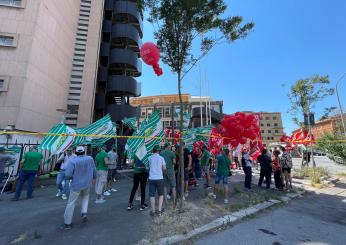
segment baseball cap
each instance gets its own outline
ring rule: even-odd
[[[82,153],[86,151],[85,150],[83,146],[78,146],[76,149],[77,154],[78,153]]]

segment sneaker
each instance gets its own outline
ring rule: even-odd
[[[117,192],[118,190],[113,188],[109,191],[113,192]]]
[[[207,189],[212,189],[212,186],[207,186]]]
[[[88,222],[88,219],[87,214],[83,213],[85,214],[82,214],[82,222],[84,223]]]
[[[187,192],[189,191],[185,192],[184,196],[187,198],[189,196],[189,192]]]
[[[140,209],[140,211],[142,211],[148,208],[148,205],[147,204],[143,204]]]
[[[216,194],[212,194],[213,199],[216,199]]]
[[[228,199],[224,199],[224,204],[228,204],[229,203]]]
[[[95,203],[98,204],[102,204],[106,202],[106,200],[104,199],[99,198],[101,199],[96,199]]]
[[[62,194],[61,198],[64,200],[68,199],[67,198],[66,194]]]
[[[171,198],[171,197],[168,193],[166,197],[169,201]]]
[[[150,215],[153,217],[156,216],[156,212],[152,211],[150,211]]]
[[[60,229],[64,230],[68,230],[72,229],[72,225],[71,224],[67,225],[69,224],[62,224],[60,227]]]
[[[106,191],[102,194],[105,196],[110,196],[112,194],[108,191]]]
[[[56,197],[58,197],[62,196],[62,191],[61,193],[60,189],[56,195]]]
[[[163,207],[161,211],[158,211],[158,216],[162,216],[165,211]]]
[[[127,208],[128,212],[129,211],[133,209],[133,204],[129,204]]]
[[[183,201],[187,200],[185,198],[185,196],[182,197]]]

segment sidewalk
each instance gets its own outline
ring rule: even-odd
[[[159,238],[179,233],[185,233],[197,227],[207,223],[230,212],[234,212],[252,205],[273,199],[286,194],[273,189],[269,190],[254,187],[254,192],[244,192],[243,184],[244,176],[242,171],[236,171],[236,175],[231,177],[230,188],[231,192],[228,205],[223,204],[223,197],[219,195],[216,201],[208,196],[212,190],[206,190],[202,187],[203,181],[199,182],[201,186],[192,188],[187,199],[184,212],[173,211],[170,206],[162,217],[152,218],[149,214],[149,209],[145,211],[139,211],[139,202],[135,202],[135,209],[129,212],[126,210],[133,179],[125,176],[113,185],[118,191],[109,196],[105,204],[98,205],[94,204],[95,196],[94,191],[92,191],[89,207],[89,220],[88,224],[82,224],[79,217],[80,205],[76,206],[72,230],[63,231],[58,228],[63,222],[63,215],[66,202],[59,198],[55,197],[56,189],[54,185],[35,190],[33,199],[25,200],[25,192],[22,193],[22,200],[15,202],[8,201],[13,195],[4,195],[3,201],[0,201],[0,212],[1,218],[0,223],[1,231],[0,244],[9,244],[17,239],[19,244],[105,244],[151,244]],[[253,176],[253,185],[257,184],[257,177]],[[43,186],[49,182],[42,182]]]

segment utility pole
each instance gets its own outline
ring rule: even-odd
[[[338,91],[338,85],[341,80],[345,77],[346,73],[344,73],[339,79],[336,84],[336,93],[339,106],[340,113],[341,119],[343,130],[344,136],[346,136],[346,129],[344,120],[344,116],[342,107],[339,96]]]
[[[316,164],[314,160],[313,152],[312,143],[312,133],[311,128],[310,113],[310,103],[309,99],[307,100],[308,106],[307,104],[308,109],[307,107],[308,111],[308,124],[309,132],[310,142],[311,154],[311,158],[313,165],[314,170],[316,168]]]

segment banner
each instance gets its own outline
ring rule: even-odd
[[[125,124],[123,125],[135,131],[138,129],[137,123],[137,119],[136,117],[133,117],[129,118],[125,118],[123,121],[122,119],[122,123]]]

